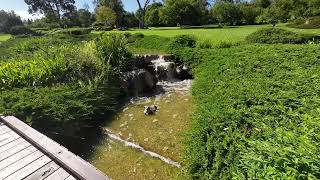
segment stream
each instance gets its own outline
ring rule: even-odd
[[[100,170],[114,179],[144,179],[171,179],[177,177],[182,164],[183,164],[182,156],[183,150],[183,133],[189,128],[189,113],[192,107],[190,89],[191,91],[192,80],[188,79],[180,80],[176,78],[175,67],[174,63],[167,61],[162,57],[158,57],[160,58],[151,60],[153,66],[155,70],[158,81],[153,94],[145,96],[145,95],[134,97],[109,121],[105,124],[103,128],[106,132],[104,137],[99,144],[95,146],[92,156],[89,161]],[[144,106],[156,105],[158,109],[155,115],[146,116],[144,113]]]
[[[162,56],[155,58],[145,58],[150,64],[154,70],[153,75],[157,79],[151,92],[145,93],[139,92],[146,88],[151,87],[153,78],[144,76],[152,73],[141,73],[141,70],[130,71],[128,88],[139,89],[131,99],[113,116],[106,120],[104,124],[98,129],[89,127],[84,129],[82,134],[85,134],[85,138],[79,137],[71,142],[69,139],[67,143],[69,149],[87,160],[104,173],[113,179],[117,180],[138,179],[172,179],[181,176],[180,170],[183,165],[183,151],[184,147],[183,140],[184,133],[188,130],[189,126],[190,113],[192,109],[191,90],[192,80],[178,78],[178,73],[182,71],[184,67],[180,66],[180,71],[174,63],[166,60]],[[154,115],[144,115],[145,106],[151,106],[156,105],[158,109]],[[140,80],[149,81],[145,84]],[[143,74],[143,78],[138,76]],[[64,141],[63,137],[60,141]]]

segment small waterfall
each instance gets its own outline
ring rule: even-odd
[[[177,73],[176,68],[177,70],[176,64],[173,62],[169,62],[164,59],[164,56],[159,56],[159,58],[154,60],[151,60],[152,65],[154,68],[158,81],[168,81],[172,82],[177,81]]]

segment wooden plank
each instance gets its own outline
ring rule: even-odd
[[[8,132],[10,133],[7,133],[3,135],[0,136],[0,147],[17,139],[20,137],[19,135],[13,132]]]
[[[20,138],[17,139],[9,143],[8,143],[5,145],[1,147],[0,148],[0,153],[1,153],[10,149],[13,147],[14,147],[19,144],[25,141],[25,140],[20,137]]]
[[[5,159],[23,150],[24,149],[25,149],[30,146],[31,146],[31,144],[24,140],[20,138],[19,139],[7,144],[4,146],[1,147],[4,148],[9,148],[11,145],[11,148],[7,150],[0,153],[0,162]],[[19,144],[15,143],[18,142]],[[7,146],[9,147],[6,147]]]
[[[5,132],[13,131],[11,129],[6,126],[2,126],[2,128],[0,130],[0,135],[7,133]]]
[[[25,139],[35,146],[43,151],[47,155],[51,158],[57,162],[73,174],[76,176],[74,177],[84,180],[92,179],[99,180],[106,180],[110,179],[90,164],[74,154],[69,151],[65,148],[60,145],[44,135],[35,130],[18,119],[12,116],[7,117],[0,117],[0,118],[6,125],[19,134]]]
[[[37,150],[31,154],[30,154],[8,166],[7,165],[4,169],[0,170],[0,179],[3,179],[7,177],[17,171],[31,163],[36,160],[45,155],[41,152]]]
[[[66,179],[64,180],[76,180],[76,178],[75,178],[71,175]]]
[[[50,175],[46,178],[44,179],[47,180],[64,180],[70,176],[70,174],[62,168],[59,168],[59,169]]]
[[[49,176],[50,175],[58,169],[61,167],[58,165],[53,161],[51,161],[51,162],[42,167],[28,176],[29,177],[24,178],[24,180],[42,180]]]
[[[24,179],[26,177],[39,169],[50,162],[51,161],[52,161],[49,157],[45,156],[42,156],[42,157],[36,160],[24,167],[10,175],[11,176],[6,177],[6,180],[17,180]]]
[[[27,148],[9,157],[5,159],[0,162],[0,171],[10,165],[20,160],[21,159],[22,159],[36,151],[38,150],[35,147],[31,146]]]

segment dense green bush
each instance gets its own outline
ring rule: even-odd
[[[246,45],[222,49],[203,50],[199,49],[181,49],[175,55],[186,61],[194,64],[195,79],[192,92],[196,110],[193,116],[193,125],[188,136],[186,156],[186,168],[189,175],[194,179],[320,179],[320,122],[318,109],[320,105],[320,87],[318,83],[320,79],[320,45]]]
[[[90,34],[92,30],[91,28],[71,28],[69,29],[65,29],[56,31],[53,33],[60,33],[62,34],[75,36],[84,35]]]
[[[103,33],[96,41],[97,48],[97,52],[101,60],[106,64],[112,65],[110,66],[114,68],[115,72],[116,71],[119,73],[126,71],[128,67],[129,63],[133,56],[128,50],[127,47],[127,40],[123,34],[117,33]]]
[[[293,22],[287,25],[287,26],[295,28],[306,29],[313,29],[320,28],[320,16],[315,16],[317,17],[313,17],[306,19],[300,19],[296,20]]]
[[[318,39],[320,38],[316,37],[315,37],[311,35],[305,35],[296,33],[282,29],[276,28],[266,28],[268,29],[263,29],[253,33],[250,35],[246,37],[246,40],[251,43],[262,43],[273,44],[280,43],[287,44],[285,43],[292,44],[300,44],[305,43],[311,40]]]
[[[128,33],[124,33],[124,35],[127,39],[128,44],[129,43],[132,43],[138,40],[139,39],[140,39],[144,38],[144,34],[140,33],[136,33],[132,34],[127,32]]]
[[[14,26],[10,28],[9,33],[9,34],[14,35],[38,35],[37,33],[33,31],[29,28],[25,26]]]
[[[192,48],[196,47],[196,38],[194,36],[190,35],[181,35],[174,37],[171,41],[169,45],[169,49],[179,48],[188,47]]]
[[[56,84],[73,83],[90,83],[100,77],[104,68],[102,61],[99,59],[94,42],[89,42],[82,45],[82,47],[76,47],[72,45],[66,45],[54,46],[45,50],[36,51],[28,57],[20,57],[16,59],[0,62],[0,89],[6,89],[28,87],[51,86]],[[32,52],[33,49],[29,49],[29,46],[21,46],[28,49],[19,49],[22,51],[28,51]]]
[[[68,133],[66,128],[72,127],[71,131],[75,131],[83,125],[94,121],[103,120],[109,114],[114,111],[117,104],[117,100],[119,95],[119,89],[115,86],[110,86],[114,83],[109,82],[109,86],[98,87],[92,86],[85,87],[73,86],[57,86],[49,88],[26,88],[7,91],[1,91],[0,96],[0,114],[9,115],[13,115],[29,123],[34,127],[46,130],[46,133],[51,132]]]
[[[213,45],[211,41],[209,40],[205,40],[201,41],[198,41],[197,43],[197,47],[203,49],[209,49],[213,47]]]

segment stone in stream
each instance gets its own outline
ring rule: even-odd
[[[143,107],[146,108],[144,110],[144,114],[147,115],[154,115],[156,112],[158,108],[156,105],[150,105],[152,106],[147,106]]]

